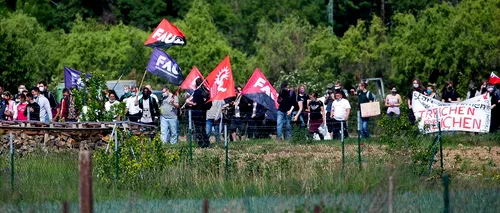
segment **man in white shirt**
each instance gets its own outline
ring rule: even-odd
[[[48,99],[47,98],[40,94],[40,91],[38,87],[34,87],[31,91],[32,95],[34,96],[35,100],[40,107],[40,121],[43,122],[48,122],[52,120],[52,113],[50,103]]]
[[[344,123],[344,137],[347,137],[347,123],[349,116],[351,108],[351,107],[347,99],[343,98],[343,91],[341,90],[336,90],[335,93],[335,99],[332,103],[331,111],[330,115],[334,120],[334,127],[332,133],[330,133],[332,137],[340,138],[341,134],[341,130],[342,124],[340,123]]]
[[[138,122],[142,115],[141,114],[141,110],[139,106],[139,102],[136,96],[137,95],[136,92],[132,92],[130,97],[129,97],[125,99],[126,103],[126,116],[130,122]]]

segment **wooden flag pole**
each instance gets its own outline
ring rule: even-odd
[[[144,80],[147,72],[147,70],[145,70],[145,71],[142,78],[139,88],[137,89],[136,96],[136,101],[138,101],[139,91],[140,90],[141,90],[143,83]]]

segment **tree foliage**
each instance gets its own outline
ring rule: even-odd
[[[322,90],[325,84],[341,79],[345,87],[350,87],[362,78],[383,77],[387,83],[396,85],[402,93],[408,89],[412,78],[441,85],[447,80],[453,80],[463,95],[470,80],[479,81],[498,68],[500,61],[500,0],[426,1],[390,0],[381,5],[381,1],[364,1],[339,0],[334,2],[334,26],[330,28],[327,19],[327,1],[284,1],[245,0],[233,1],[211,0],[169,0],[165,1],[149,0],[143,3],[136,1],[101,1],[94,5],[88,5],[86,1],[56,1],[20,0],[0,4],[1,17],[0,26],[0,38],[3,42],[0,53],[0,68],[3,86],[12,91],[20,82],[32,84],[40,80],[51,82],[52,87],[63,79],[63,65],[94,74],[104,74],[107,79],[116,79],[124,73],[124,79],[140,80],[151,53],[151,48],[143,47],[143,43],[161,19],[166,17],[186,34],[187,46],[176,46],[166,50],[180,65],[185,76],[195,64],[205,76],[226,56],[230,54],[235,80],[239,83],[244,83],[256,67],[260,68],[274,84],[287,79],[295,85],[304,83],[314,90]],[[148,76],[146,83],[156,85],[165,84],[166,80]]]

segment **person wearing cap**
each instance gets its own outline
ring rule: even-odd
[[[333,119],[333,131],[329,134],[331,134],[331,138],[340,138],[343,130],[345,138],[349,134],[346,134],[347,130],[347,123],[349,116],[351,108],[350,104],[347,99],[343,98],[343,91],[339,89],[338,89],[336,90],[335,91],[335,96],[334,94],[335,99],[332,103],[331,109],[330,118]],[[342,130],[342,123],[344,123],[343,128]]]
[[[335,88],[333,89],[337,90],[341,90],[342,92],[342,97],[345,99],[349,98],[348,97],[348,92],[347,90],[342,88],[342,85],[340,81],[336,81],[335,86]]]
[[[326,123],[328,131],[330,134],[331,136],[334,129],[334,120],[331,113],[332,111],[332,105],[335,98],[334,85],[335,84],[329,83],[327,86],[327,92],[325,101],[324,105],[326,105]]]
[[[165,145],[168,141],[172,144],[176,144],[178,140],[178,124],[177,120],[178,110],[180,107],[178,97],[173,94],[167,85],[165,85],[162,90],[162,94],[163,98],[160,108],[160,118],[161,140]]]

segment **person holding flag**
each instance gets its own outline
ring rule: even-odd
[[[192,110],[192,114],[195,131],[195,136],[197,140],[199,146],[203,148],[207,148],[211,145],[207,137],[206,130],[206,112],[211,106],[211,102],[207,102],[209,99],[209,94],[208,89],[203,86],[203,81],[199,77],[196,82],[197,89],[194,91],[192,99],[187,102],[190,106]]]

